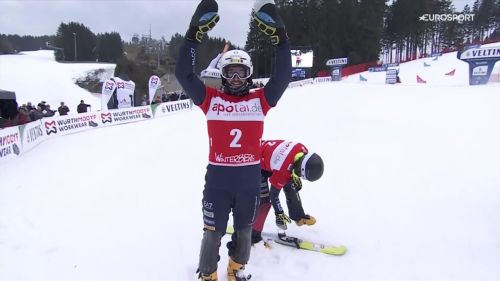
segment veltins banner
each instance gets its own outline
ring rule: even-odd
[[[457,58],[466,62],[469,64],[469,85],[478,85],[487,84],[495,64],[500,58],[500,46],[494,47],[483,47],[475,45],[465,47],[462,51],[457,53]]]
[[[22,152],[23,154],[30,150],[42,142],[46,138],[46,134],[41,120],[36,120],[38,121],[31,122],[24,125],[19,126],[19,131],[21,136],[22,148]]]
[[[191,99],[184,99],[186,100],[182,100],[173,102],[168,102],[155,105],[152,106],[154,111],[154,115],[156,119],[156,117],[161,117],[169,115],[183,111],[189,111],[192,109],[193,105]]]

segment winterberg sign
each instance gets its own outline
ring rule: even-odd
[[[500,46],[492,47],[482,47],[478,45],[474,45],[463,48],[465,49],[458,53],[457,54],[457,58],[466,62],[469,64],[469,85],[476,85],[487,84],[495,64],[500,58]]]

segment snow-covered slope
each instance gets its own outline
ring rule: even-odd
[[[469,67],[467,63],[457,59],[457,52],[450,52],[436,58],[432,57],[411,61],[406,63],[402,63],[399,67],[399,75],[403,85],[417,85],[417,75],[424,80],[430,85],[437,86],[469,86]],[[358,74],[351,75],[343,80],[352,83],[379,84],[385,84],[386,72],[372,72],[366,71]],[[500,74],[500,63],[496,63],[493,73]],[[500,42],[483,45],[489,47],[496,46],[500,46]],[[454,76],[445,75],[445,74],[455,70]],[[369,81],[360,81],[359,76],[361,75]]]
[[[19,105],[31,102],[35,105],[44,100],[53,107],[51,108],[56,110],[62,100],[74,112],[76,112],[76,107],[82,98],[95,109],[100,108],[100,96],[93,95],[75,84],[76,79],[81,78],[86,76],[86,72],[98,69],[104,69],[108,75],[106,78],[111,77],[114,72],[115,64],[103,63],[59,63],[55,61],[53,51],[41,50],[42,51],[25,52],[15,55],[0,55],[0,88],[2,89],[16,92],[17,100]]]
[[[281,138],[301,141],[324,158],[326,169],[323,178],[313,183],[305,183],[301,195],[306,212],[318,218],[317,225],[310,227],[290,226],[288,233],[318,241],[346,245],[349,251],[340,258],[276,245],[270,250],[258,245],[253,248],[248,271],[258,280],[500,280],[500,146],[500,94],[498,84],[458,87],[444,77],[434,86],[430,77],[426,85],[338,82],[299,87],[287,90],[277,107],[266,118],[265,139]],[[10,161],[0,163],[0,280],[195,280],[202,229],[201,201],[208,144],[204,115],[197,110],[164,118],[93,130],[47,140],[28,153]],[[20,56],[4,58],[1,67],[42,69],[43,60]],[[54,89],[67,89],[66,101],[78,102],[82,96],[77,88],[69,88],[73,77],[52,81]],[[220,250],[219,276],[223,281],[227,262],[226,235]],[[420,72],[421,61],[402,65],[403,72]],[[274,218],[270,214],[264,230],[274,231]],[[461,69],[460,62],[451,62],[442,69]],[[11,91],[24,87],[20,79],[12,82]],[[25,99],[38,100],[39,96],[28,90]],[[40,71],[37,77],[43,81],[47,72]]]

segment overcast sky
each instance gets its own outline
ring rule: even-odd
[[[199,0],[34,0],[0,0],[0,33],[7,34],[30,35],[54,35],[61,22],[68,23],[72,21],[84,24],[95,33],[114,32],[119,32],[123,40],[129,41],[134,33],[141,34],[149,34],[150,24],[152,37],[158,39],[163,36],[168,40],[176,33],[184,34]],[[254,0],[218,0],[221,20],[209,36],[222,37],[243,48],[249,27],[249,19]],[[460,12],[465,4],[473,5],[474,0],[453,0],[455,6]]]

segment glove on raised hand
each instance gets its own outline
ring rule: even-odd
[[[285,29],[284,23],[279,15],[276,7],[273,0],[257,0],[254,6],[252,15],[256,24],[263,33],[270,37],[272,44],[277,46],[284,42],[288,39]]]
[[[204,34],[211,30],[216,25],[219,20],[218,9],[218,3],[214,0],[202,0],[197,7],[197,8],[191,19],[190,26],[186,34],[187,39],[194,42],[201,43]]]

